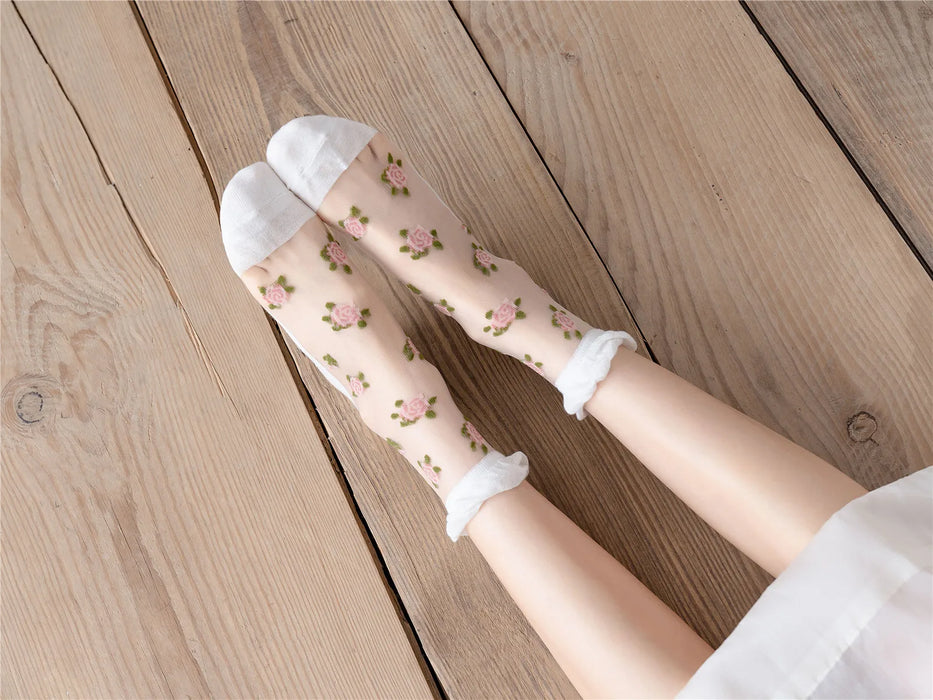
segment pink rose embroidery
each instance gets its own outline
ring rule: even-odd
[[[549,308],[552,312],[552,326],[560,328],[563,333],[565,339],[569,340],[573,337],[582,338],[582,333],[576,327],[574,321],[566,311],[558,308],[553,305],[549,305]]]
[[[434,305],[435,309],[441,313],[447,316],[453,316],[454,307],[449,304],[445,299],[441,299],[436,303]]]
[[[521,303],[521,298],[515,298],[514,303],[504,299],[497,309],[487,311],[485,317],[491,322],[483,328],[484,332],[488,332],[492,330],[494,336],[498,336],[506,332],[511,325],[515,320],[522,319],[526,316],[525,312],[520,309]]]
[[[350,215],[338,221],[338,225],[350,234],[353,238],[357,240],[363,237],[367,232],[366,224],[369,224],[369,218],[363,215],[360,209],[354,205],[351,205]]]
[[[431,246],[435,237],[420,225],[414,228],[409,234],[407,238],[409,245],[414,252],[423,252]]]
[[[396,164],[393,163],[386,167],[386,175],[389,182],[394,188],[403,188],[407,183],[407,178],[401,168]]]
[[[401,246],[398,251],[402,252],[409,253],[412,260],[416,260],[429,254],[432,248],[443,249],[443,246],[437,236],[437,232],[434,228],[430,231],[419,225],[411,230],[407,229],[403,229],[399,231],[400,236],[406,239],[406,245]]]
[[[347,262],[347,256],[337,241],[328,243],[327,248],[328,254],[332,262],[342,265]]]
[[[480,449],[484,454],[488,453],[488,447],[483,438],[473,424],[469,421],[465,421],[462,426],[461,430],[461,434],[465,437],[470,440],[470,446],[473,451]]]
[[[288,285],[284,275],[279,275],[275,282],[265,286],[259,286],[258,288],[263,300],[267,304],[269,309],[276,309],[281,307],[285,302],[289,300],[291,294],[294,290],[293,286]]]
[[[370,310],[367,308],[361,309],[352,303],[344,303],[326,302],[326,308],[330,311],[329,315],[322,316],[322,320],[330,324],[334,331],[339,331],[352,326],[355,324],[361,328],[366,327],[367,323],[365,318],[370,316]]]
[[[360,372],[356,376],[346,375],[349,387],[353,396],[358,397],[364,393],[365,389],[369,388],[369,383],[365,381],[364,373]]]
[[[474,267],[482,272],[486,276],[490,276],[490,271],[496,272],[498,269],[497,265],[493,262],[493,256],[476,243],[470,242],[474,251],[473,262]]]
[[[418,460],[418,463],[421,468],[424,475],[433,486],[437,488],[440,480],[441,468],[432,464],[431,459],[429,455],[425,455],[423,460]]]
[[[394,403],[398,411],[391,414],[391,419],[398,419],[402,428],[413,424],[423,417],[431,419],[436,418],[436,413],[433,407],[437,400],[436,396],[428,398],[422,393],[406,401],[399,399]]]
[[[380,179],[390,187],[391,195],[395,195],[400,193],[406,196],[410,195],[407,185],[407,177],[401,167],[402,163],[401,159],[397,159],[393,158],[392,154],[388,152],[387,157],[388,165],[383,171]]]
[[[345,273],[350,274],[352,271],[348,263],[348,259],[345,252],[330,232],[327,232],[327,244],[320,250],[320,255],[323,260],[329,264],[329,269],[333,271],[342,268]]]
[[[537,373],[542,376],[544,376],[543,368],[543,363],[539,361],[535,362],[530,355],[526,353],[524,357],[523,365],[524,364],[529,367]]]

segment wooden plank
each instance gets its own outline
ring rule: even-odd
[[[748,7],[893,214],[929,266],[933,267],[933,35],[933,5],[929,2],[753,2]]]
[[[371,123],[405,146],[416,165],[447,201],[497,253],[518,260],[544,287],[595,324],[635,331],[615,287],[566,206],[449,5],[439,3],[323,3],[143,4],[140,9],[219,190],[238,168],[263,158],[267,138],[284,122],[303,113],[327,112]],[[558,394],[519,364],[472,343],[450,319],[440,316],[370,268],[364,270],[450,384],[455,400],[501,450],[524,449],[532,461],[531,481],[711,641],[720,641],[750,606],[769,578],[707,528],[634,460],[628,452],[591,420],[580,423],[562,412]],[[443,510],[411,469],[372,435],[300,355],[298,365],[320,411],[336,451],[421,640],[446,690],[453,696],[572,696],[574,692],[467,539],[452,545],[443,534]]]
[[[239,282],[225,273],[216,216],[205,181],[130,5],[103,3],[19,6],[52,71],[11,3],[2,4],[2,223],[3,617],[2,696],[7,697],[387,697],[431,697],[434,693],[374,557],[260,309],[237,292]]]
[[[868,488],[879,486],[933,462],[933,361],[933,288],[928,277],[739,4],[728,3],[457,3],[456,8],[616,281],[661,364],[828,460]]]

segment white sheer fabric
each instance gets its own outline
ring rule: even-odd
[[[680,698],[933,698],[933,465],[852,501],[829,519],[793,563],[774,581],[717,651],[708,659],[679,694]]]

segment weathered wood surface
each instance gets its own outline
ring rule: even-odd
[[[238,291],[241,284],[227,273],[209,189],[131,7],[124,4],[19,4],[41,54],[12,4],[2,3],[2,367],[3,697],[430,697],[437,694],[386,583],[261,310]]]
[[[933,463],[933,323],[933,284],[740,5],[727,3],[456,3],[456,8],[587,233],[600,252],[661,364],[830,461],[869,489]]]
[[[927,1],[867,2],[770,2],[754,0],[748,4],[755,17],[873,185],[929,266],[933,267],[933,4]]]
[[[140,8],[218,191],[238,169],[263,157],[266,140],[281,124],[302,113],[331,113],[374,124],[410,150],[415,164],[450,204],[496,252],[520,261],[556,297],[599,326],[634,329],[614,285],[575,221],[450,7],[436,3],[184,4],[145,3]],[[411,298],[403,287],[376,274],[376,282],[418,344],[441,369],[463,409],[501,450],[524,449],[533,463],[531,481],[712,642],[720,641],[749,607],[769,579],[688,511],[597,424],[579,423],[562,412],[557,393],[519,364],[473,344],[454,324]],[[466,539],[454,546],[443,536],[443,510],[407,465],[370,434],[298,352],[295,359],[319,409],[338,456],[427,653],[446,690],[454,696],[565,696],[573,691]]]
[[[292,344],[287,349],[225,263],[212,199],[237,169],[262,158],[266,140],[280,124],[299,114],[325,112],[371,122],[408,148],[420,170],[492,249],[517,260],[559,299],[596,325],[636,331],[626,301],[662,364],[820,454],[871,488],[932,462],[932,285],[739,5],[616,3],[315,3],[140,4],[3,4],[2,412],[3,650],[0,695],[18,696],[426,696],[438,692],[405,620],[393,607],[395,589],[443,689],[452,697],[572,697],[576,693],[470,544],[445,539],[442,507],[408,466],[371,434]],[[499,449],[530,454],[533,483],[715,645],[728,634],[769,580],[675,499],[598,425],[564,416],[556,392],[517,364],[469,341],[454,323],[417,304],[401,286],[367,265],[366,271],[451,386],[455,398]],[[884,72],[861,65],[831,76],[854,111],[852,134],[882,127],[901,138],[896,147],[858,149],[840,121],[838,131],[922,252],[930,204],[907,186],[925,172],[913,149],[930,136],[920,97],[891,94],[871,101],[863,82],[886,82]],[[818,37],[777,34],[790,65],[827,72],[826,57],[847,55],[828,10],[792,8],[782,19],[816,12],[833,46],[818,52]],[[929,47],[912,22],[886,11],[895,45]],[[357,505],[387,566],[388,588],[355,513]],[[894,72],[902,60],[922,86],[917,60],[892,50],[881,63]],[[898,103],[907,106],[911,123],[882,113]]]

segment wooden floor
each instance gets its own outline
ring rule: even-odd
[[[2,697],[575,697],[574,690],[467,539],[454,545],[444,536],[442,507],[406,463],[370,433],[251,299],[226,262],[217,219],[218,196],[234,171],[261,158],[275,129],[297,115],[325,112],[370,123],[405,145],[428,180],[495,252],[518,261],[563,303],[599,327],[627,329],[654,360],[832,462],[870,489],[933,463],[933,4],[917,3],[468,3],[2,3]],[[693,515],[598,424],[565,416],[555,391],[515,362],[472,344],[451,320],[433,314],[376,271],[374,281],[420,345],[428,346],[461,406],[504,452],[522,448],[532,460],[531,481],[712,644],[721,642],[769,583],[769,577]]]

